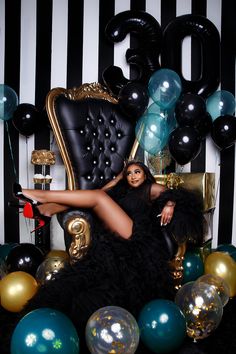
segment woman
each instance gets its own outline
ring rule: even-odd
[[[119,175],[100,190],[53,191],[31,190],[22,190],[19,186],[15,186],[15,196],[29,202],[31,201],[33,205],[41,204],[37,207],[41,215],[48,217],[65,210],[69,207],[79,207],[92,209],[108,228],[122,237],[126,239],[131,238],[133,224],[132,215],[127,214],[125,205],[120,206],[119,198],[114,198],[114,194],[108,191],[122,181],[123,189],[126,188],[126,191],[138,189],[138,194],[144,187],[148,204],[149,203],[159,197],[161,193],[165,190],[165,187],[156,183],[148,168],[141,162],[130,161]],[[172,220],[175,204],[173,201],[167,201],[160,215],[161,224],[167,225]]]
[[[122,173],[100,190],[56,191],[47,191],[23,189],[19,187],[15,190],[16,197],[32,204],[42,214],[48,217],[69,207],[80,207],[92,209],[98,218],[94,232],[92,244],[86,256],[75,264],[67,266],[55,275],[55,279],[42,286],[34,297],[25,308],[26,312],[39,307],[50,307],[58,309],[70,317],[78,331],[82,341],[87,320],[92,313],[103,306],[115,305],[125,308],[136,317],[144,305],[153,299],[159,298],[174,299],[174,289],[173,280],[168,265],[169,257],[166,245],[162,236],[161,226],[174,224],[174,209],[178,214],[179,192],[165,190],[165,187],[157,183],[146,166],[140,162],[130,161],[126,165]],[[193,208],[198,226],[202,215],[200,210],[196,211],[195,204]],[[191,208],[189,204],[188,213]]]

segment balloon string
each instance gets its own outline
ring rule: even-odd
[[[8,141],[10,153],[11,159],[12,160],[13,172],[16,180],[18,180],[17,176],[15,163],[13,155],[13,152],[11,140],[9,130],[8,123],[9,122],[5,121],[7,134],[8,136]]]

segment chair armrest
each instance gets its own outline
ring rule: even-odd
[[[92,215],[89,211],[85,211],[82,209],[70,209],[57,215],[58,221],[61,226],[65,232],[65,242],[66,248],[70,256],[71,262],[73,263],[82,258],[86,254],[89,247],[91,243],[91,236],[93,225],[93,219]]]

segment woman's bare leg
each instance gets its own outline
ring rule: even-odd
[[[103,190],[80,190],[72,191],[68,190],[64,191],[47,190],[23,189],[23,194],[43,204],[46,203],[52,203],[61,204],[62,208],[71,207],[75,207],[88,208],[93,210],[97,215],[111,231],[118,233],[121,237],[125,238],[129,238],[132,233],[133,222],[132,220],[117,203],[112,200]],[[44,210],[44,215],[46,214],[46,210]],[[39,206],[40,211],[41,206]]]

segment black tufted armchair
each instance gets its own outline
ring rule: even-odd
[[[108,93],[104,87],[97,83],[84,84],[78,88],[69,89],[55,88],[48,93],[46,101],[46,107],[50,122],[66,169],[68,189],[72,190],[79,189],[91,189],[100,188],[117,175],[122,170],[125,158],[134,158],[138,148],[138,143],[135,139],[133,124],[125,118],[119,108],[118,101]],[[65,243],[72,262],[82,258],[86,252],[93,236],[94,215],[87,210],[79,209],[70,209],[58,215],[58,220],[65,232]],[[177,289],[181,282],[183,274],[182,264],[186,248],[186,242],[178,243],[169,232],[163,228],[163,235],[169,251],[170,265]]]
[[[47,96],[46,105],[48,115],[66,170],[68,181],[68,189],[73,190],[78,189],[93,189],[100,188],[118,174],[122,169],[124,164],[124,160],[129,157],[132,146],[134,142],[134,126],[120,111],[117,100],[108,93],[106,89],[96,82],[91,84],[84,84],[78,88],[71,89],[57,88],[52,89]],[[65,231],[65,242],[72,260],[80,259],[84,254],[90,242],[92,222],[92,215],[88,211],[72,209],[60,214],[58,217],[59,222]]]

